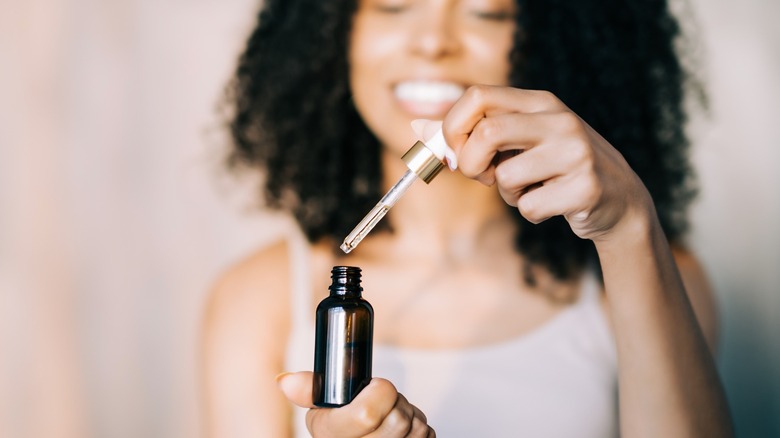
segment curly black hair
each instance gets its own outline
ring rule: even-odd
[[[246,167],[263,171],[262,192],[268,207],[292,212],[310,242],[330,237],[337,243],[381,197],[380,146],[351,103],[347,60],[348,38],[357,0],[266,0],[225,96],[232,109],[229,123],[234,144],[227,161],[231,169]],[[511,59],[510,84],[521,88],[550,90],[620,151],[646,185],[654,201],[662,227],[671,241],[680,239],[687,227],[686,210],[695,192],[687,154],[688,142],[684,129],[686,118],[684,103],[686,84],[691,77],[681,63],[675,45],[682,32],[663,0],[624,1],[620,0],[518,0],[517,27]],[[563,218],[556,217],[537,225],[531,225],[510,206],[520,225],[515,245],[531,264],[542,265],[559,278],[570,278],[596,258],[592,242],[576,237]]]

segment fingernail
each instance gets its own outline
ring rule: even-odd
[[[420,141],[424,141],[424,129],[427,124],[430,121],[426,119],[416,119],[411,121],[411,125],[412,129],[415,133]]]
[[[457,157],[455,153],[451,148],[447,147],[445,151],[445,157],[448,165],[451,171],[455,171],[457,168],[458,163],[457,162]]]
[[[282,379],[288,375],[293,374],[289,372],[283,372],[277,375],[276,375],[274,379],[277,384],[279,384]]]

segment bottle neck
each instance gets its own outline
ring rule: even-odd
[[[331,274],[332,282],[329,288],[331,296],[336,296],[361,297],[362,288],[361,285],[361,269],[357,267],[347,266],[336,266],[332,268]]]

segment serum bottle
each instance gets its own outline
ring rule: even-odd
[[[329,296],[320,302],[316,311],[316,324],[313,393],[313,404],[319,407],[339,407],[349,403],[371,381],[373,332],[373,308],[361,295],[361,271],[359,267],[335,266],[331,272],[332,283],[329,288]]]

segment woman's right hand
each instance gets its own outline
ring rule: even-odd
[[[284,394],[293,403],[309,410],[306,415],[306,426],[314,438],[403,437],[436,437],[435,431],[427,424],[426,416],[416,407],[407,401],[405,397],[397,391],[393,384],[384,379],[374,378],[355,398],[350,404],[337,408],[317,408],[312,403],[312,373],[308,372],[284,373],[277,377],[277,383]]]

